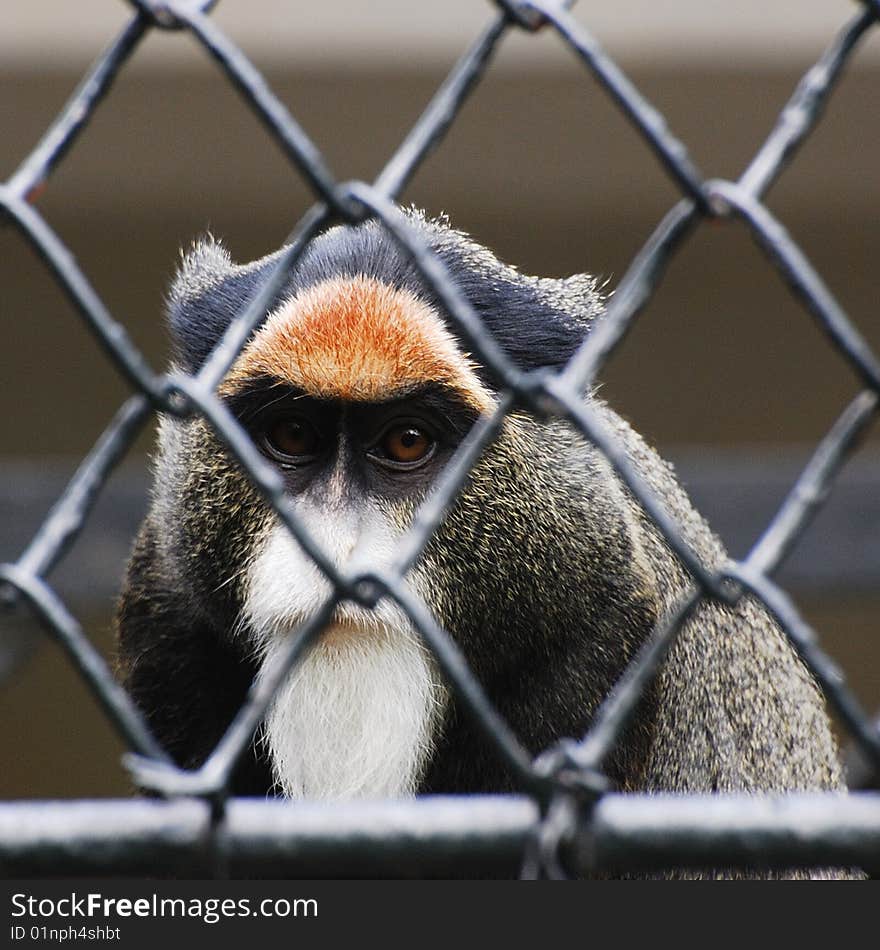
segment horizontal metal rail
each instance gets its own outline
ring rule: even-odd
[[[222,825],[213,824],[210,806],[198,800],[99,800],[68,802],[19,802],[0,805],[0,873],[7,877],[162,874],[202,876],[220,863],[234,876],[313,878],[514,875],[524,848],[539,822],[538,806],[527,796],[472,796],[338,804],[230,799]],[[578,824],[575,835],[565,846],[568,864],[574,872],[754,867],[772,869],[870,866],[880,856],[880,793],[855,793],[847,795],[797,794],[782,796],[724,795],[605,795]]]

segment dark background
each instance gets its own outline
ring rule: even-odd
[[[677,465],[699,504],[737,555],[745,554],[815,445],[859,387],[858,380],[740,225],[732,221],[701,225],[674,260],[659,290],[603,376],[603,396]],[[312,200],[297,175],[229,85],[193,47],[191,55],[161,67],[147,57],[126,68],[83,136],[51,179],[37,206],[71,250],[97,292],[156,367],[167,358],[161,301],[181,247],[208,228],[242,261],[278,247]],[[526,272],[555,276],[588,270],[616,283],[678,193],[644,144],[582,68],[561,49],[522,69],[503,54],[403,198],[433,212],[448,211],[453,223]],[[9,227],[0,230],[0,311],[5,335],[0,357],[0,560],[15,559],[65,482],[127,394],[127,388],[25,242]],[[877,305],[880,234],[880,132],[877,58],[858,56],[815,132],[767,199],[876,352],[880,349]],[[32,624],[19,614],[1,619],[1,797],[64,797],[126,794],[129,785],[118,762],[121,745],[55,645],[31,636]],[[864,705],[880,708],[880,499],[880,444],[875,430],[782,576]],[[254,57],[270,85],[310,134],[339,178],[374,179],[442,80],[459,46],[444,63],[400,56],[357,63],[313,60],[299,66]],[[706,176],[737,178],[763,140],[801,76],[823,47],[743,65],[732,58],[633,59],[623,62],[635,84],[658,106]],[[112,481],[91,525],[57,573],[58,585],[100,649],[111,657],[110,613],[133,529],[145,505],[147,436]],[[64,103],[89,61],[72,57],[70,62],[30,69],[0,60],[0,176],[9,176]],[[113,35],[97,33],[92,55]]]

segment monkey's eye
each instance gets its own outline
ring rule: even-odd
[[[371,459],[386,467],[404,471],[417,468],[426,463],[434,454],[437,444],[433,435],[421,423],[404,421],[395,423],[388,427],[368,454]]]
[[[259,443],[270,456],[283,463],[292,464],[303,464],[314,460],[320,451],[321,441],[319,433],[309,421],[299,416],[281,416],[270,419],[258,436]]]

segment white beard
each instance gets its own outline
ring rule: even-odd
[[[262,736],[279,790],[288,797],[322,799],[403,797],[414,794],[432,753],[447,696],[432,658],[401,611],[384,600],[371,612],[355,606],[338,607],[334,623],[300,661],[276,694],[264,721]],[[250,569],[244,616],[267,666],[282,647],[291,629],[313,614],[330,589],[328,583],[281,526],[274,528]],[[314,522],[309,525],[322,547],[339,562],[352,552],[343,520],[335,519],[330,530],[316,531]],[[358,544],[358,554],[373,565],[389,559],[394,540],[388,530],[373,525],[366,544]]]

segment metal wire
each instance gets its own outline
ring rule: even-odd
[[[841,717],[869,766],[880,778],[880,734],[792,603],[771,577],[795,547],[879,408],[880,362],[790,235],[762,199],[816,126],[858,44],[880,19],[880,3],[867,0],[804,77],[764,143],[737,182],[705,179],[664,119],[574,15],[566,2],[498,0],[492,20],[453,69],[373,184],[337,182],[319,151],[243,53],[211,20],[209,0],[130,0],[134,15],[97,61],[47,132],[0,189],[1,214],[30,243],[134,393],[121,408],[16,563],[0,565],[2,602],[23,601],[58,642],[128,747],[127,763],[138,782],[169,801],[0,804],[0,870],[9,873],[153,873],[186,867],[205,873],[332,875],[482,871],[525,867],[527,876],[561,876],[566,873],[756,864],[766,867],[880,865],[880,798],[870,793],[741,797],[612,795],[605,792],[601,772],[682,626],[702,603],[756,597],[770,611]],[[354,222],[378,219],[413,265],[502,391],[498,409],[475,425],[421,508],[389,569],[349,576],[336,568],[298,518],[278,477],[216,394],[219,385],[311,240],[332,220]],[[600,708],[586,737],[572,737],[533,761],[491,704],[454,643],[405,580],[475,465],[514,408],[566,419],[603,453],[658,528],[692,579],[691,587],[658,625]],[[45,578],[76,540],[115,464],[125,455],[153,411],[202,415],[332,585],[326,602],[254,685],[237,716],[203,767],[190,773],[175,766]],[[682,195],[636,256],[599,324],[560,374],[522,373],[510,362],[437,258],[394,203],[424,159],[437,148],[510,30],[556,32],[647,143]],[[92,119],[144,36],[162,30],[187,31],[217,64],[314,193],[316,203],[300,222],[266,278],[194,377],[154,372],[93,289],[63,242],[31,204]],[[715,571],[703,565],[607,428],[582,398],[660,283],[667,264],[702,218],[739,218],[865,389],[842,413],[747,558]],[[505,759],[526,795],[501,799],[485,796],[364,806],[256,805],[227,799],[230,778],[277,690],[342,600],[374,605],[382,597],[392,598],[420,633],[467,713]]]

